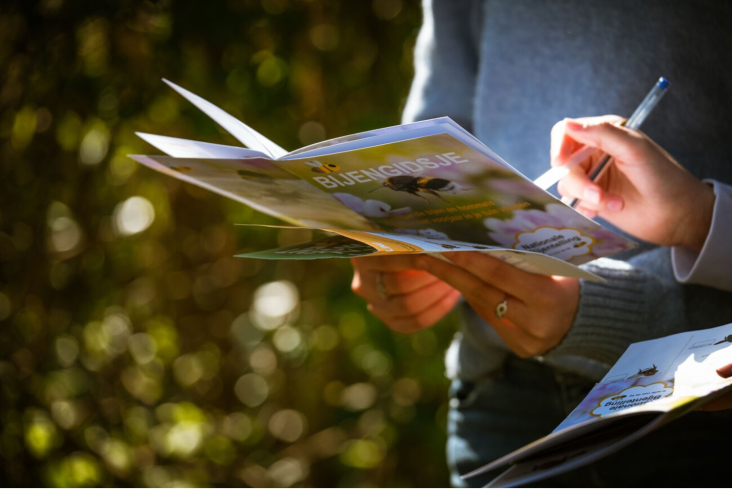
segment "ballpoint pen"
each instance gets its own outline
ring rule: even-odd
[[[662,76],[653,87],[631,116],[621,125],[632,130],[638,129],[643,122],[660,100],[666,92],[669,86],[669,81]],[[546,189],[568,174],[570,170],[590,156],[596,149],[588,146],[584,146],[572,154],[565,165],[552,168],[534,181],[537,186]],[[605,155],[601,162],[590,175],[590,180],[595,181],[600,175],[610,160],[610,155]],[[561,200],[573,207],[577,204],[578,199],[568,199],[566,198]]]
[[[632,130],[637,130],[667,91],[669,84],[667,78],[661,77],[631,116],[628,119],[623,126]],[[612,156],[606,155],[591,173],[588,178],[594,182],[598,179],[610,160]],[[579,200],[578,198],[574,198],[569,201],[569,206],[574,208]]]

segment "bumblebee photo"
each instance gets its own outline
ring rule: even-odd
[[[383,185],[370,191],[372,192],[384,187],[388,188],[394,191],[399,191],[408,193],[418,197],[429,203],[429,200],[419,193],[428,193],[433,195],[448,203],[450,203],[437,192],[451,192],[456,190],[457,186],[452,182],[446,179],[430,177],[400,176],[397,176],[388,178],[384,181]]]

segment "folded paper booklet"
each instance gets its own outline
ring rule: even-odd
[[[602,280],[576,266],[597,258],[611,256],[635,247],[635,243],[608,230],[572,209],[518,172],[463,128],[447,117],[412,123],[341,137],[288,152],[221,109],[173,83],[165,82],[241,141],[248,148],[227,146],[142,133],[138,135],[168,156],[133,155],[133,159],[160,172],[219,193],[279,219],[294,227],[318,229],[331,235],[300,245],[243,254],[238,256],[273,259],[301,259],[423,253],[438,255],[450,251],[481,251],[530,272]]]
[[[720,327],[676,334],[662,338],[631,344],[624,354],[587,396],[551,434],[465,475],[464,478],[471,478],[492,470],[508,468],[489,483],[486,487],[506,487],[521,486],[579,467],[615,452],[654,430],[723,395],[732,389],[732,379],[722,379],[715,370],[732,362],[732,323]]]

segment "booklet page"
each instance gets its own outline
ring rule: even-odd
[[[329,195],[277,166],[272,160],[259,158],[249,159],[188,159],[159,156],[130,156],[135,160],[149,167],[187,182],[200,186],[245,204],[255,209],[294,225],[305,227],[375,230],[375,226],[362,216],[349,209]]]
[[[379,226],[380,231],[441,240],[445,239],[545,254],[576,265],[604,256],[609,256],[634,247],[634,243],[606,229],[575,211],[513,171],[448,134],[438,134],[312,158],[291,159],[278,162],[283,168],[305,180]]]

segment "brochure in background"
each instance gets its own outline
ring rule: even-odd
[[[524,485],[580,467],[617,451],[652,431],[725,394],[732,388],[732,379],[722,379],[715,370],[732,362],[732,323],[714,328],[677,334],[657,339],[631,344],[617,362],[585,398],[551,434],[465,475],[464,478],[474,477],[486,472],[508,466],[507,470],[485,486],[489,487],[511,487]]]

